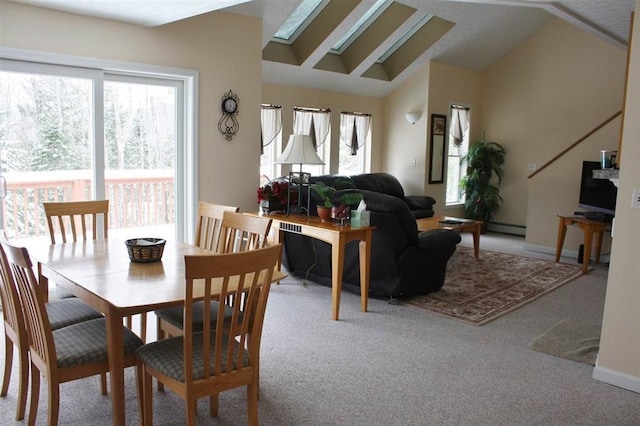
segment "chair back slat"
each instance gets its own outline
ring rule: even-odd
[[[220,252],[225,253],[237,252],[257,249],[266,247],[268,235],[271,227],[272,219],[258,216],[253,216],[237,213],[225,212],[223,218],[221,226],[221,235]]]
[[[33,270],[33,266],[26,248],[16,246],[10,243],[0,241],[10,267],[16,282],[19,296],[23,310],[29,342],[32,362],[43,368],[48,368],[52,359],[55,367],[56,354],[51,328],[45,307],[45,303]]]
[[[20,342],[27,344],[26,326],[25,326],[17,287],[3,248],[0,244],[0,301],[2,308],[5,326],[5,333],[13,333]],[[0,242],[8,242],[4,230],[0,230]]]
[[[223,205],[200,201],[198,205],[198,219],[196,229],[195,244],[202,248],[213,251],[218,251],[218,245],[220,241],[220,232],[224,211],[238,212],[240,208],[236,207]]]
[[[222,375],[240,372],[251,375],[258,362],[263,319],[273,272],[281,252],[281,245],[277,244],[267,248],[235,253],[185,256],[186,280],[184,318],[192,318],[194,302],[203,298],[202,333],[193,333],[193,321],[186,320],[184,334],[184,355],[185,377],[187,386],[194,383],[193,376],[194,365],[200,365],[204,374],[203,382],[210,380],[219,380]],[[210,295],[213,291],[222,300],[228,300],[228,306],[233,312],[231,319],[225,319],[225,309],[217,309],[217,321],[211,322],[210,316],[212,299]]]
[[[98,239],[97,230],[98,218],[102,218],[103,223],[102,227],[104,238],[108,238],[108,224],[109,200],[91,200],[89,201],[55,202],[43,202],[47,222],[52,245],[56,243],[56,235],[59,234],[63,243],[67,243],[67,238],[71,233],[72,241],[76,242],[81,235],[82,240],[86,241],[88,237],[88,224],[91,229],[91,238],[94,240]]]

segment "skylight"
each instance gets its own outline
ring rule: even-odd
[[[376,2],[355,24],[332,48],[332,50],[338,53],[342,53],[377,17],[381,15],[384,10],[392,3],[392,0],[377,0]]]
[[[273,36],[276,41],[291,43],[304,29],[323,8],[328,2],[328,0],[304,0],[289,17]]]
[[[397,41],[378,59],[377,63],[383,63],[387,59],[401,46],[429,21],[435,16],[431,13],[427,13],[424,17],[419,20],[404,36]]]

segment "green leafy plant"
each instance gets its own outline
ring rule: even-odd
[[[465,211],[468,218],[484,221],[485,226],[498,211],[503,200],[499,193],[499,188],[504,175],[502,168],[505,158],[505,149],[497,143],[480,140],[469,147],[469,151],[461,160],[467,162],[467,175],[461,179],[460,186],[465,195]]]
[[[342,205],[340,204],[351,205],[356,204],[363,200],[363,195],[359,192],[346,192],[340,195],[335,204],[333,201],[334,194],[341,189],[352,189],[351,182],[349,178],[338,178],[331,185],[327,185],[323,182],[317,182],[309,185],[323,200],[322,206],[329,208],[333,207],[334,205]]]

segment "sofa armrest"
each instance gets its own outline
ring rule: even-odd
[[[407,204],[411,210],[432,210],[435,203],[435,199],[430,196],[423,196],[416,195],[412,196],[407,196],[403,199]]]

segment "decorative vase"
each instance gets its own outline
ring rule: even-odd
[[[323,222],[327,222],[331,221],[332,213],[332,208],[328,207],[320,206],[316,206],[317,208],[317,212],[318,216]]]
[[[350,218],[350,210],[349,206],[343,204],[341,205],[332,207],[331,212],[331,217],[337,221],[340,226],[347,225]]]

